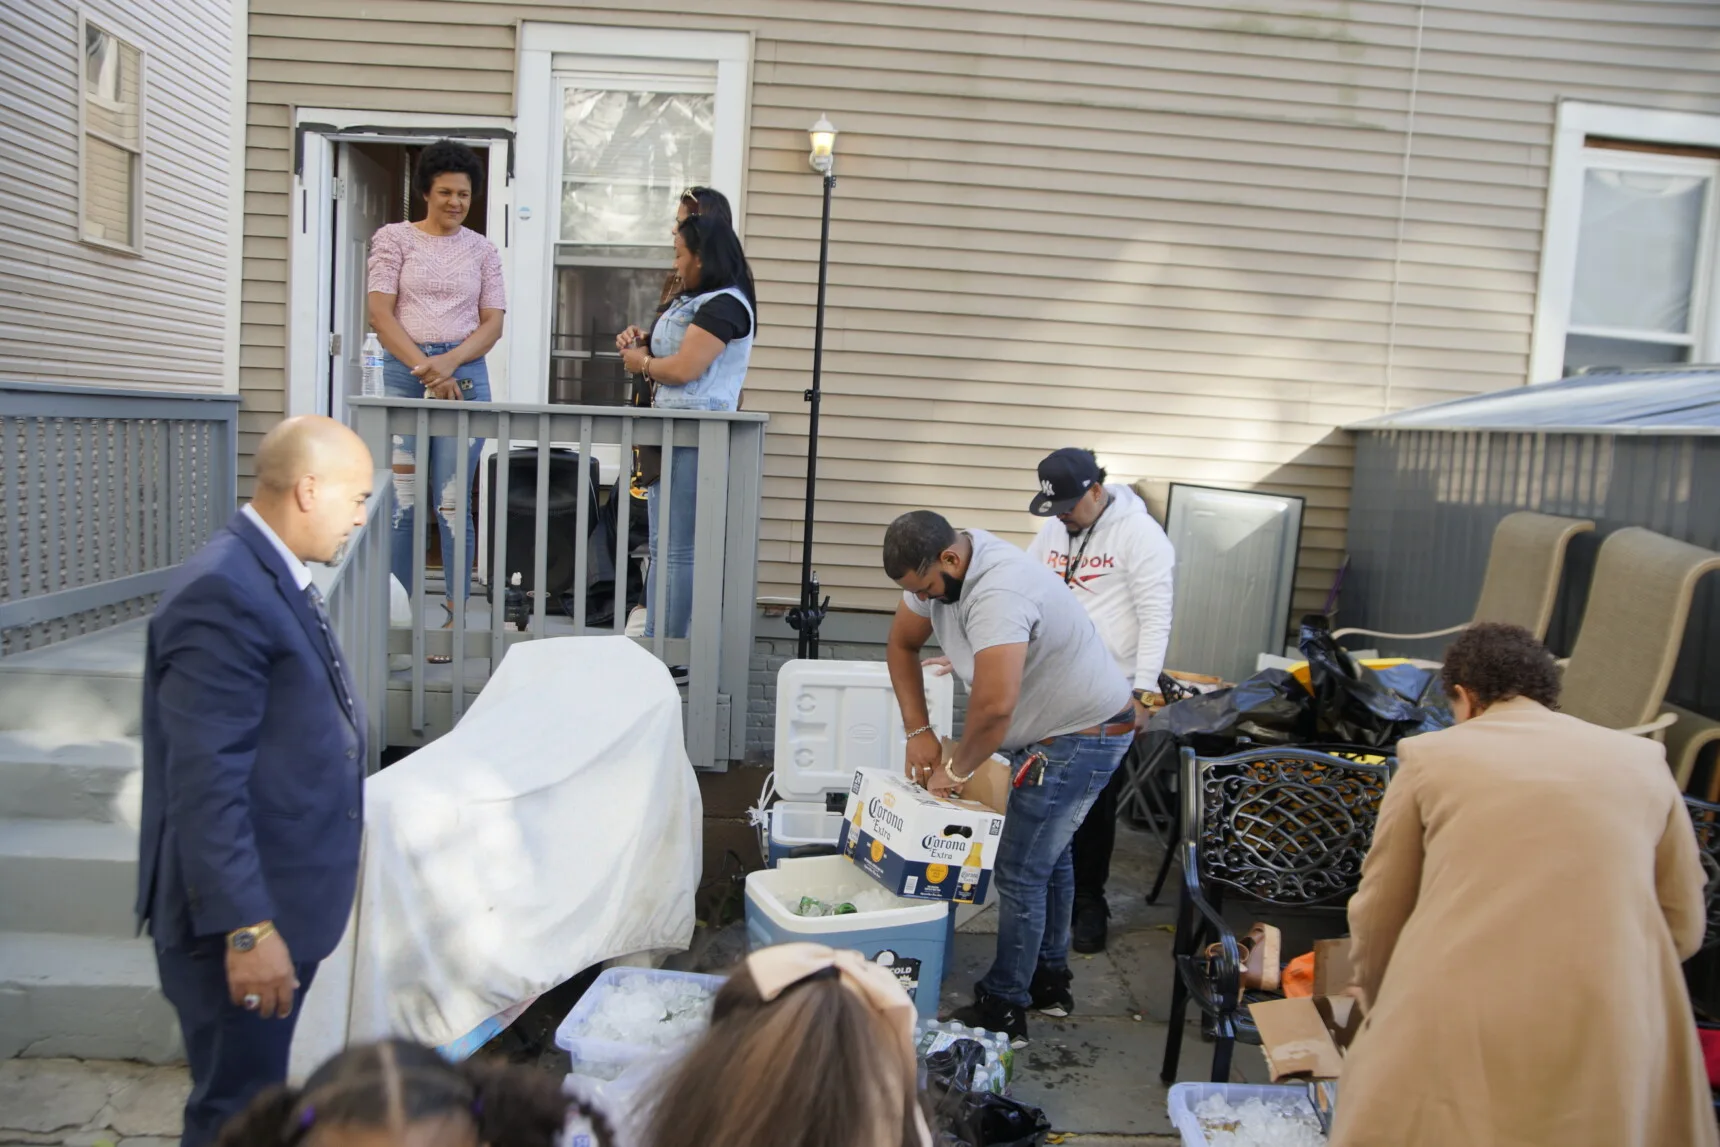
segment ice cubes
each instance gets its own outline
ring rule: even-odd
[[[1274,1106],[1254,1097],[1234,1106],[1221,1095],[1212,1093],[1193,1108],[1209,1147],[1325,1147],[1327,1141],[1314,1114],[1299,1107]]]
[[[691,1041],[708,1027],[714,990],[703,983],[674,979],[666,980],[634,975],[617,981],[597,1001],[572,1035],[581,1039],[592,1039],[660,1050]]]

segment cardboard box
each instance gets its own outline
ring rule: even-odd
[[[1314,965],[1312,992],[1315,997],[1333,997],[1341,995],[1353,981],[1353,967],[1350,960],[1350,940],[1346,938],[1316,941],[1313,947]]]
[[[893,770],[858,769],[845,808],[839,851],[895,895],[961,903],[983,903],[989,889],[1005,815],[995,793],[1009,790],[1007,767],[993,760],[980,767],[991,770],[982,783],[979,773],[963,790],[970,798],[982,794],[988,799],[939,799]]]
[[[1341,1072],[1343,1055],[1359,1028],[1366,1012],[1359,1001],[1349,996],[1319,996],[1270,1000],[1249,1005],[1269,1068],[1272,1083],[1288,1079],[1324,1080],[1337,1078]]]

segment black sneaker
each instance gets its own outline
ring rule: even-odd
[[[1030,986],[1032,1009],[1052,1018],[1064,1018],[1071,1014],[1074,1004],[1071,988],[1072,972],[1067,968],[1055,970],[1042,966],[1036,970]]]
[[[687,684],[689,679],[689,669],[685,666],[671,666],[669,670],[673,683],[678,686]]]
[[[1108,930],[1108,906],[1103,898],[1076,901],[1073,909],[1071,931],[1071,946],[1078,954],[1095,954],[1105,950]]]
[[[1028,1045],[1026,1010],[977,988],[974,1004],[956,1010],[949,1018],[966,1026],[1009,1036],[1012,1047],[1019,1049]]]

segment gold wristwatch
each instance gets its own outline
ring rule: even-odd
[[[1141,689],[1133,690],[1133,697],[1144,706],[1156,708],[1164,706],[1165,700],[1161,693]]]
[[[266,922],[259,925],[236,929],[228,934],[227,943],[230,950],[240,953],[253,951],[259,943],[277,931],[272,923]]]

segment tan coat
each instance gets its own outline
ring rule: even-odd
[[[1514,698],[1455,728],[1406,740],[1349,915],[1356,980],[1374,1006],[1346,1059],[1331,1147],[1713,1147],[1717,1125],[1680,963],[1699,948],[1704,930],[1704,876],[1687,813],[1657,743],[1609,731]]]

